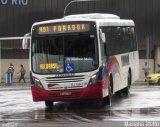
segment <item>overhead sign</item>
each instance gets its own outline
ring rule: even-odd
[[[15,5],[24,6],[28,5],[29,1],[30,0],[0,0],[0,4],[3,5],[8,5],[6,4]]]
[[[87,23],[72,23],[74,24],[68,23],[70,24],[59,24],[47,25],[39,26],[37,31],[39,35],[40,34],[50,34],[59,33],[63,33],[78,32],[84,32],[89,31],[89,24]]]

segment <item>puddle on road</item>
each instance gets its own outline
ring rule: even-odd
[[[0,119],[3,120],[7,119],[24,120],[34,121],[34,122],[46,120],[56,122],[83,122],[100,121],[104,121],[112,119],[150,119],[159,120],[160,118],[160,103],[159,98],[160,96],[159,91],[154,93],[150,92],[150,94],[149,94],[145,92],[135,93],[137,92],[132,93],[130,97],[129,98],[127,97],[113,98],[113,102],[111,107],[108,106],[102,107],[99,102],[94,101],[78,102],[71,103],[67,102],[54,103],[54,108],[50,109],[45,108],[45,106],[43,102],[39,102],[39,103],[32,102],[32,99],[30,91],[25,91],[5,92],[1,92],[0,101]]]

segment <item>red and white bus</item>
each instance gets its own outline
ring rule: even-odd
[[[60,101],[73,101],[91,99],[101,99],[103,102],[103,104],[111,104],[111,94],[121,94],[128,95],[131,84],[135,82],[139,77],[139,57],[137,48],[137,44],[135,32],[135,25],[132,20],[128,20],[120,19],[120,17],[112,14],[104,14],[94,13],[92,14],[87,14],[73,15],[67,16],[61,19],[45,21],[41,22],[34,23],[31,30],[31,33],[26,35],[23,40],[23,47],[26,48],[27,44],[27,38],[29,34],[31,36],[30,47],[30,74],[32,95],[35,102],[41,101],[45,101],[46,106],[53,106],[53,102]]]

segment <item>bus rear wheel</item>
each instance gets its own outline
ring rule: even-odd
[[[53,106],[53,102],[51,101],[45,101],[45,106],[48,108],[52,108]]]
[[[159,86],[160,84],[160,78],[157,83]]]
[[[127,87],[123,89],[123,95],[129,96],[130,94],[130,89],[128,85]]]
[[[131,71],[129,71],[128,74],[128,83],[127,87],[123,89],[123,95],[125,95],[129,96],[130,95],[130,91],[131,81]]]

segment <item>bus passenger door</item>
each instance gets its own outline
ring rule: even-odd
[[[100,44],[101,48],[101,65],[100,72],[102,76],[102,80],[103,92],[103,97],[109,96],[108,95],[108,80],[107,73],[108,59],[106,49],[106,43],[102,43]]]

